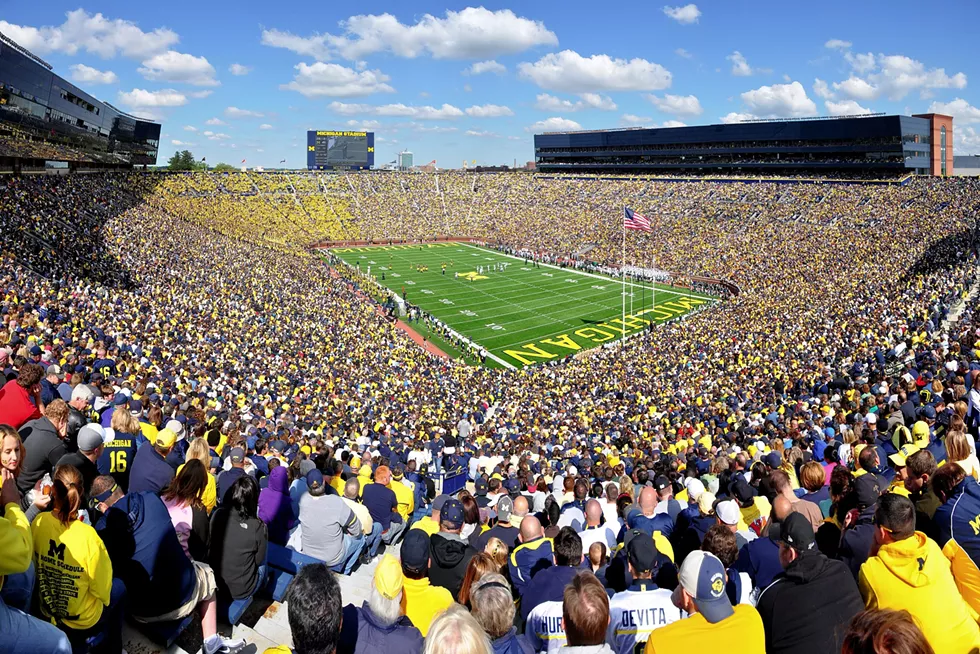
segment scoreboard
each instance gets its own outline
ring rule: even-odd
[[[374,132],[338,131],[311,131],[307,132],[307,166],[309,170],[361,170],[370,169],[374,164]]]

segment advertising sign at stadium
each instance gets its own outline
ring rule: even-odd
[[[307,166],[309,170],[369,170],[374,164],[374,132],[310,130],[307,134]]]

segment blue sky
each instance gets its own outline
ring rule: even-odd
[[[629,0],[609,5],[579,1],[469,4],[370,2],[351,3],[239,1],[101,2],[83,5],[51,1],[5,3],[0,31],[49,61],[59,73],[101,99],[164,124],[160,161],[177,149],[189,149],[212,162],[272,166],[285,158],[289,167],[305,166],[305,130],[366,128],[376,133],[377,164],[392,160],[400,149],[411,149],[418,164],[435,159],[440,167],[459,167],[464,159],[490,165],[533,160],[533,132],[565,129],[708,124],[758,117],[833,115],[864,112],[915,113],[934,111],[953,114],[956,153],[980,153],[980,62],[974,57],[980,2],[949,2],[933,13],[921,2],[823,2],[818,5],[768,1],[659,4]]]

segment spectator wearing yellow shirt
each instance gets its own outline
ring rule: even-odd
[[[125,594],[125,586],[121,580],[113,580],[111,560],[103,542],[93,527],[82,520],[79,513],[83,496],[83,480],[80,472],[71,465],[61,465],[54,470],[52,492],[52,512],[39,514],[33,522],[34,546],[41,614],[55,623],[66,633],[75,650],[84,650],[90,640],[104,633],[103,646],[109,652],[120,652],[122,622],[121,601]]]
[[[0,520],[0,564],[0,585],[4,580],[3,575],[21,574],[28,571],[33,553],[33,542],[30,524],[20,507],[20,496],[13,474],[7,470],[0,470],[0,508],[4,509]],[[28,654],[71,654],[71,646],[65,634],[54,626],[0,601],[0,629],[3,645],[12,652]]]
[[[402,604],[402,611],[422,633],[423,637],[426,636],[433,619],[447,608],[453,604],[452,595],[448,589],[432,585],[428,577],[429,563],[429,536],[421,529],[411,529],[407,534],[401,546],[401,561],[402,571],[405,577]]]
[[[200,461],[208,472],[207,484],[201,496],[202,503],[209,514],[212,512],[216,505],[217,500],[216,481],[214,476],[211,472],[212,468],[212,459],[209,447],[206,441],[202,438],[196,438],[191,443],[186,455],[185,464],[181,464],[177,469],[178,476],[188,460],[195,459]]]
[[[429,536],[433,535],[439,531],[440,514],[442,507],[450,497],[445,494],[441,494],[434,499],[431,506],[431,516],[420,519],[412,525],[411,529],[416,530],[421,530]]]
[[[391,481],[389,486],[395,494],[398,504],[398,512],[402,517],[406,525],[410,524],[411,518],[415,508],[415,500],[414,487],[409,485],[413,482],[407,482],[404,477],[404,468],[402,464],[395,464],[391,469]]]
[[[725,591],[727,580],[725,567],[717,557],[707,552],[696,550],[686,557],[679,571],[679,584],[672,594],[673,605],[691,616],[653,630],[644,649],[645,654],[682,654],[693,651],[707,651],[722,643],[729,654],[765,654],[765,633],[760,615],[752,605],[743,604],[733,607]]]

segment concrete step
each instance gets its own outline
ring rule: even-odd
[[[262,654],[268,649],[283,644],[291,646],[291,642],[277,641],[270,638],[243,624],[235,626],[233,637],[238,638],[243,638],[248,643],[245,648],[241,650],[241,654]]]

